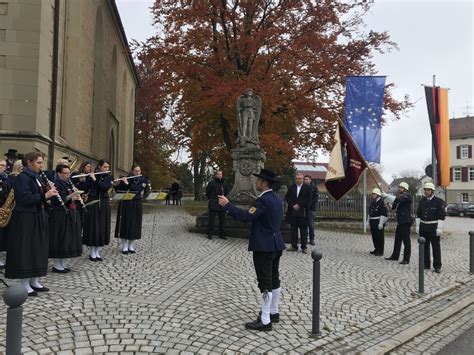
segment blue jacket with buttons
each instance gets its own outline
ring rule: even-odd
[[[255,201],[255,205],[247,211],[239,208],[230,203],[225,206],[225,210],[235,219],[245,222],[251,222],[248,250],[256,252],[273,252],[285,250],[285,245],[281,237],[280,226],[283,215],[283,209],[281,201],[273,191],[268,191],[264,193]]]

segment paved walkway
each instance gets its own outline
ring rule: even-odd
[[[250,255],[246,250],[246,241],[237,239],[223,240],[219,239],[207,240],[204,236],[191,234],[187,230],[194,220],[178,206],[157,206],[144,215],[144,238],[137,244],[138,254],[122,256],[116,239],[103,251],[104,263],[93,263],[83,257],[73,260],[71,274],[48,274],[44,281],[51,291],[26,301],[24,313],[24,354],[57,353],[61,354],[100,353],[177,353],[181,351],[192,353],[273,352],[323,352],[342,353],[382,349],[397,334],[411,334],[416,324],[428,321],[444,310],[448,312],[455,306],[472,300],[473,278],[468,272],[468,232],[453,233],[443,240],[443,271],[440,275],[427,270],[425,292],[421,298],[417,291],[417,244],[413,243],[412,264],[402,265],[369,255],[371,245],[370,236],[328,231],[317,231],[317,247],[323,252],[321,290],[321,321],[322,337],[318,339],[309,338],[311,327],[312,258],[308,255],[285,252],[281,262],[283,289],[280,312],[282,321],[274,326],[274,331],[263,334],[244,330],[243,323],[255,318],[259,308],[259,297]],[[0,352],[4,352],[5,331],[0,328]],[[393,236],[386,237],[386,256],[393,246]],[[6,310],[4,305],[0,310],[0,323],[5,324]],[[423,345],[413,343],[412,347],[404,350],[422,349]],[[440,339],[439,349],[449,342]]]

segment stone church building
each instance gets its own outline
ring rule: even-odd
[[[37,149],[47,154],[50,168],[59,157],[67,156],[78,161],[90,160],[94,162],[102,158],[109,159],[115,173],[128,171],[133,162],[135,91],[138,85],[138,78],[115,0],[0,0],[0,154],[5,153],[9,149],[15,149],[21,154]]]

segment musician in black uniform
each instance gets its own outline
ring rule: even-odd
[[[83,191],[82,198],[84,203],[87,203],[88,194],[90,189],[92,185],[94,175],[93,174],[92,163],[89,161],[84,161],[80,166],[78,172],[71,173],[71,180],[74,184],[77,189]],[[84,213],[86,213],[87,208],[79,208],[79,212],[82,224],[84,226]],[[91,174],[87,176],[75,178],[76,175],[82,175],[85,174]]]
[[[223,178],[223,171],[219,169],[215,171],[213,180],[209,182],[206,188],[206,195],[208,199],[208,215],[207,238],[212,240],[212,235],[214,228],[215,217],[218,216],[219,238],[224,239],[228,239],[225,235],[224,228],[224,223],[225,211],[223,207],[219,205],[218,200],[218,195],[227,196],[229,193],[229,187]]]
[[[401,182],[398,187],[398,191],[399,193],[397,197],[383,193],[382,192],[382,197],[392,204],[392,210],[396,210],[397,225],[395,235],[394,249],[390,257],[386,258],[386,260],[394,260],[398,261],[400,254],[402,241],[404,245],[404,250],[403,259],[399,264],[409,264],[411,253],[410,229],[413,222],[412,212],[412,198],[409,192],[409,185],[405,182]]]
[[[385,223],[388,219],[388,212],[384,202],[381,196],[381,190],[375,187],[372,191],[372,201],[369,210],[369,224],[371,232],[374,250],[369,253],[378,256],[382,256],[384,252],[384,227]]]
[[[53,185],[48,189],[39,175],[43,165],[44,155],[39,152],[29,152],[25,157],[28,166],[13,180],[13,188],[15,192],[15,207],[10,222],[7,227],[8,233],[16,237],[8,239],[5,277],[12,279],[20,279],[30,296],[37,296],[37,292],[48,291],[46,287],[40,284],[38,278],[46,275],[48,263],[48,221],[45,206],[46,201],[59,194]]]
[[[286,199],[288,207],[286,215],[286,222],[291,225],[291,241],[292,247],[287,250],[290,251],[298,251],[298,228],[300,232],[301,248],[303,253],[307,253],[307,243],[308,229],[309,211],[311,200],[311,188],[303,183],[304,178],[302,173],[297,173],[295,176],[295,184],[290,186],[286,195]]]
[[[11,173],[13,169],[13,165],[18,159],[18,157],[17,150],[13,149],[8,149],[8,152],[4,154],[7,158],[6,163],[7,163],[7,167],[6,169],[7,173]]]
[[[435,273],[440,273],[442,265],[441,258],[440,238],[442,234],[445,217],[445,204],[443,200],[435,196],[434,195],[435,188],[433,183],[428,182],[424,184],[424,196],[419,203],[416,215],[416,231],[420,236],[425,238],[426,242],[424,248],[424,268],[428,270],[431,266],[430,249],[430,243],[433,250],[433,265]]]
[[[5,173],[7,166],[7,161],[2,159],[0,162],[0,208],[1,210],[7,198],[10,189],[8,183],[7,174]],[[6,236],[4,233],[4,228],[0,228],[0,269],[4,269],[4,257],[3,255],[6,250]]]
[[[141,239],[142,221],[143,208],[142,207],[142,196],[141,194],[150,183],[148,179],[141,175],[141,169],[139,165],[134,165],[127,177],[122,178],[114,188],[118,192],[129,192],[135,194],[132,200],[121,200],[118,205],[117,214],[115,233],[115,238],[121,238],[123,254],[135,253],[134,242],[136,240]]]
[[[88,196],[87,205],[87,212],[84,216],[83,235],[83,243],[89,247],[90,251],[89,260],[94,261],[101,261],[103,260],[100,254],[100,248],[110,243],[111,214],[108,190],[112,187],[112,182],[113,178],[109,171],[110,165],[108,161],[103,159],[98,162],[98,165],[94,172],[101,174],[91,175],[92,180]]]
[[[65,264],[65,259],[77,257],[81,256],[82,252],[81,231],[82,227],[78,210],[79,206],[78,196],[70,199],[67,198],[73,191],[69,183],[69,178],[70,170],[68,166],[60,164],[55,169],[56,177],[54,183],[59,194],[64,202],[66,209],[59,203],[57,199],[52,200],[52,206],[49,218],[49,258],[53,258],[53,265],[52,272],[61,273],[67,273],[71,271]]]

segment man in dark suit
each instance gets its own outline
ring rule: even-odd
[[[224,232],[224,219],[225,213],[224,208],[219,205],[218,200],[219,195],[227,196],[229,193],[229,188],[223,178],[223,174],[222,170],[216,170],[214,174],[214,179],[207,184],[206,191],[206,195],[208,199],[208,217],[207,238],[212,240],[212,235],[214,228],[215,217],[218,216],[219,236],[222,239],[227,239]]]
[[[276,173],[262,168],[259,174],[252,174],[257,177],[256,184],[256,189],[262,193],[255,201],[255,205],[247,211],[239,208],[230,203],[225,196],[219,195],[219,203],[235,219],[246,222],[251,222],[248,250],[253,252],[253,259],[259,288],[262,294],[261,311],[256,321],[246,323],[245,327],[251,330],[268,331],[272,330],[272,323],[279,322],[279,316],[278,305],[281,291],[279,275],[279,261],[285,247],[280,230],[280,225],[283,214],[282,202],[271,188],[276,181]]]
[[[391,256],[384,259],[398,261],[400,255],[402,242],[403,242],[404,246],[403,260],[399,264],[409,264],[411,253],[410,229],[413,222],[413,218],[411,213],[412,209],[412,198],[409,192],[409,185],[405,182],[401,182],[398,187],[398,191],[399,193],[397,197],[384,193],[380,195],[392,205],[392,210],[396,210],[397,227],[396,227],[394,247]]]
[[[8,152],[4,154],[7,158],[6,162],[7,164],[6,171],[7,173],[11,173],[13,169],[13,165],[18,159],[17,150],[13,149],[8,149]]]
[[[286,195],[286,199],[288,206],[286,217],[286,222],[291,225],[291,242],[292,246],[288,251],[298,251],[298,228],[300,232],[301,248],[303,253],[307,253],[308,222],[309,218],[309,209],[311,201],[311,194],[312,192],[310,186],[303,184],[303,174],[297,173],[295,176],[295,184],[290,186]]]

